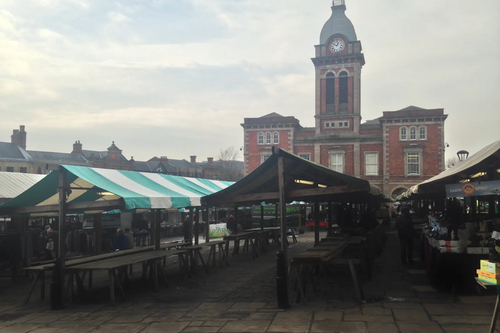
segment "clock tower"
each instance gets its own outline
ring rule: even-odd
[[[345,0],[334,0],[331,7],[332,11],[331,16],[324,26],[321,32],[319,45],[315,45],[315,58],[311,58],[315,68],[315,80],[316,84],[315,97],[316,101],[315,112],[315,124],[316,134],[337,134],[341,136],[350,136],[359,132],[361,119],[360,104],[360,85],[361,69],[365,62],[361,46],[361,42],[357,40],[354,26],[345,14],[346,9]]]

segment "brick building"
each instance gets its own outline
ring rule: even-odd
[[[427,109],[411,106],[395,111],[384,111],[381,117],[361,123],[361,70],[365,63],[361,43],[357,38],[354,27],[345,14],[346,8],[344,0],[334,0],[332,7],[332,14],[321,31],[319,44],[315,46],[315,56],[312,60],[315,71],[315,126],[309,128],[301,126],[299,120],[294,117],[271,113],[259,118],[245,118],[242,126],[244,130],[244,151],[245,173],[251,172],[270,156],[272,146],[276,146],[337,171],[365,179],[393,197],[412,186],[439,173],[444,170],[444,123],[447,117],[442,109]]]

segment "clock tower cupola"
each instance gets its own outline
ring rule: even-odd
[[[316,126],[316,133],[336,133],[340,134],[345,133],[359,132],[359,128],[361,120],[360,103],[360,97],[361,69],[365,62],[361,46],[361,42],[357,40],[356,32],[353,25],[345,13],[346,9],[345,0],[333,0],[331,16],[324,25],[320,35],[320,44],[315,46],[315,56],[312,60],[315,67],[316,95],[316,106],[315,110]]]

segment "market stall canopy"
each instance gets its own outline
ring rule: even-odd
[[[0,215],[45,213],[58,211],[59,194],[59,173],[63,170],[66,175],[68,211],[92,212],[119,209],[127,211],[138,209],[158,209],[179,208],[193,206],[200,206],[200,197],[217,192],[230,186],[233,182],[184,177],[152,173],[105,169],[76,166],[62,165],[59,171],[54,171],[23,193],[11,200],[0,206]]]
[[[283,164],[286,201],[302,200],[307,201],[313,199],[326,201],[333,198],[352,193],[368,193],[371,189],[368,181],[337,172],[273,146],[272,154],[267,160],[251,173],[231,186],[221,191],[202,198],[203,205],[212,206],[239,204],[259,204],[263,201],[270,203],[279,201],[279,174],[278,169],[279,157],[283,157]]]
[[[22,173],[6,172],[0,172],[0,204],[5,202],[17,196],[22,193],[45,177],[45,175],[35,174]]]
[[[460,162],[455,166],[442,172],[439,174],[419,184],[418,185],[418,194],[429,194],[436,193],[445,194],[445,185],[457,183],[480,177],[485,177],[483,180],[494,180],[500,178],[500,140],[485,147],[465,160]],[[484,176],[491,177],[489,179]]]

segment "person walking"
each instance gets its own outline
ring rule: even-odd
[[[190,216],[191,215],[186,215],[186,216],[183,223],[183,229],[184,241],[186,241],[190,243],[192,243],[192,242],[193,222]]]
[[[413,263],[413,237],[414,231],[413,224],[412,220],[410,216],[410,207],[402,207],[401,210],[401,215],[399,215],[396,221],[396,229],[397,227],[401,248],[401,260],[402,264],[406,264],[406,262]]]

